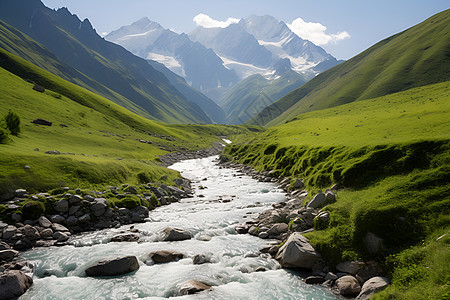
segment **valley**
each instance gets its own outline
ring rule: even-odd
[[[449,298],[450,114],[450,42],[450,10],[444,10],[409,28],[386,38],[346,61],[336,59],[323,48],[300,36],[292,24],[270,16],[252,15],[214,26],[198,25],[188,33],[175,32],[146,17],[100,36],[89,19],[82,20],[67,8],[51,9],[39,0],[0,1],[0,299],[127,299],[180,297],[184,299],[344,299],[445,299]],[[91,276],[90,269],[103,270]]]

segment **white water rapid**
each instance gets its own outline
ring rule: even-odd
[[[193,295],[177,297],[178,299],[337,299],[329,290],[322,287],[305,284],[296,273],[281,269],[276,261],[268,256],[259,254],[259,248],[269,242],[247,234],[239,236],[234,230],[235,225],[253,217],[270,207],[272,203],[284,201],[284,194],[272,183],[262,183],[240,173],[236,170],[221,168],[213,163],[218,157],[181,161],[170,168],[180,171],[184,177],[190,179],[195,190],[195,196],[151,211],[148,222],[134,225],[144,235],[139,242],[109,242],[110,238],[121,231],[129,229],[130,225],[117,229],[111,229],[88,233],[72,237],[73,245],[58,247],[32,249],[22,254],[24,258],[35,264],[36,268],[33,286],[19,299],[162,299],[172,297],[178,284],[193,279],[205,282],[213,286],[212,290]],[[108,279],[85,277],[84,270],[97,261],[127,255],[134,255],[139,259],[140,269],[133,273]],[[186,258],[166,264],[148,265],[144,264],[149,252],[156,250],[173,250],[184,253]],[[194,239],[178,242],[159,242],[161,230],[169,226],[188,230],[194,235]],[[192,258],[197,254],[204,254],[211,257],[212,262],[194,266]],[[255,272],[255,269],[262,266],[266,268],[266,272]],[[207,188],[199,189],[200,185]]]

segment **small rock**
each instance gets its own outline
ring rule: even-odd
[[[262,266],[261,266],[257,268],[256,267],[255,272],[263,272],[267,271],[267,268],[266,268]]]
[[[133,234],[131,233],[129,234],[123,234],[114,236],[111,238],[111,242],[135,242],[139,240],[140,238],[141,237],[137,234]]]
[[[364,283],[359,294],[356,299],[359,300],[366,300],[371,298],[374,294],[379,292],[383,290],[389,285],[389,281],[387,278],[383,277],[373,277]]]
[[[284,223],[279,223],[274,225],[266,232],[270,235],[272,235],[276,236],[282,233],[284,233],[288,231],[288,224]]]
[[[328,272],[325,277],[324,279],[327,281],[329,280],[332,281],[336,281],[339,277],[333,273],[332,272]]]
[[[189,232],[188,231],[176,228],[175,228],[168,227],[163,230],[163,241],[178,241],[190,239],[192,238],[192,234]]]
[[[309,243],[307,239],[299,233],[292,233],[287,240],[279,250],[276,256],[276,259],[279,260],[281,265],[286,268],[300,268],[311,269],[318,259],[320,259],[320,255],[316,251]]]
[[[7,250],[12,248],[6,243],[6,242],[0,241],[0,251],[3,250]]]
[[[71,205],[77,204],[81,202],[82,202],[83,198],[79,195],[71,195],[69,199],[70,206]]]
[[[125,257],[119,258],[100,261],[92,266],[85,270],[86,276],[116,276],[126,274],[135,271],[139,269],[139,264],[137,258],[134,256],[127,256]]]
[[[8,225],[8,226],[4,228],[2,234],[2,238],[7,240],[8,239],[12,238],[17,232],[17,228],[16,227],[12,225]]]
[[[60,224],[64,222],[65,220],[65,218],[63,216],[59,215],[53,215],[50,217],[50,221],[53,223],[56,223]],[[51,224],[53,225],[55,224]]]
[[[269,233],[267,232],[263,232],[259,233],[258,237],[262,239],[266,239],[269,238]]]
[[[16,190],[15,190],[14,194],[16,197],[20,197],[18,198],[24,197],[28,194],[27,190],[23,189],[18,189]]]
[[[153,260],[153,262],[157,264],[162,263],[166,263],[181,259],[184,257],[184,254],[174,251],[160,250],[162,251],[156,251],[149,253],[149,258]]]
[[[305,283],[308,284],[321,284],[325,281],[324,278],[325,277],[319,276],[309,276],[305,279]]]
[[[197,265],[207,263],[211,263],[211,258],[206,256],[207,255],[202,254],[198,254],[193,257],[193,264]]]
[[[304,186],[304,182],[300,179],[296,179],[295,183],[294,181],[292,188],[293,186],[293,189],[302,189]]]
[[[45,239],[51,239],[53,236],[53,230],[51,228],[47,228],[43,230],[40,233],[41,237]]]
[[[190,280],[188,281],[183,283],[178,286],[180,296],[184,295],[188,295],[195,294],[202,291],[207,290],[211,288],[212,287],[202,282],[195,280]]]
[[[53,223],[49,221],[45,216],[41,216],[38,221],[41,227],[48,228],[50,228],[52,224]]]
[[[364,267],[365,263],[364,262],[354,261],[351,262],[347,261],[348,262],[343,262],[339,263],[336,267],[336,270],[342,272],[347,273],[352,275],[356,275],[357,271]]]
[[[359,294],[361,290],[361,287],[358,281],[355,277],[349,275],[341,277],[337,280],[336,281],[336,286],[342,296],[355,296]]]
[[[318,208],[324,205],[326,201],[326,197],[325,195],[322,191],[318,191],[320,192],[314,196],[312,200],[308,203],[307,207],[310,208]]]
[[[66,199],[62,199],[58,201],[53,205],[55,210],[58,212],[64,213],[68,212],[69,208],[69,201]]]
[[[9,249],[5,249],[7,250],[0,250],[0,261],[9,261],[11,260],[19,254],[19,252],[15,250]]]
[[[52,227],[53,231],[69,232],[69,229],[62,225],[57,223],[53,223],[55,224],[52,224]]]
[[[58,231],[53,234],[53,239],[57,240],[57,242],[64,242],[68,240],[69,238],[70,237],[66,234],[62,232],[61,232]]]
[[[41,238],[41,237],[38,231],[35,227],[29,225],[25,225],[23,229],[24,231],[25,236],[30,240],[37,240]]]
[[[93,213],[96,217],[98,217],[104,214],[106,210],[107,206],[105,203],[102,203],[98,202],[94,204],[90,207],[90,208]]]

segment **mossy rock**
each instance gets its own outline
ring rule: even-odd
[[[22,212],[24,219],[28,219],[33,220],[38,218],[45,213],[45,206],[43,202],[35,201],[31,201],[26,203],[25,203],[23,207],[22,208]]]
[[[131,209],[142,205],[141,201],[137,196],[133,195],[131,195],[124,197],[125,198],[118,200],[116,203],[115,201],[116,206]]]

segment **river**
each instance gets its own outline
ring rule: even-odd
[[[174,164],[171,168],[180,171],[183,177],[190,179],[195,190],[195,196],[151,211],[148,222],[134,225],[143,235],[139,242],[109,242],[110,238],[122,231],[129,229],[129,225],[121,228],[104,230],[72,237],[72,245],[60,247],[38,248],[22,253],[23,257],[33,263],[36,267],[33,286],[19,299],[164,299],[173,296],[177,285],[191,279],[203,281],[213,286],[212,290],[195,295],[181,296],[176,299],[337,299],[328,289],[318,286],[304,284],[298,274],[280,268],[276,261],[266,255],[259,255],[259,248],[269,242],[247,234],[239,236],[234,230],[234,226],[269,208],[273,203],[285,200],[283,191],[278,189],[273,183],[261,183],[233,169],[221,168],[215,164],[217,157],[189,160]],[[134,273],[107,279],[85,277],[84,270],[98,260],[134,254],[139,259],[140,269]],[[184,253],[186,257],[176,262],[154,265],[145,265],[149,252],[156,250],[173,250]],[[188,230],[194,235],[194,239],[178,242],[160,242],[160,231],[169,226]],[[211,263],[194,265],[192,258],[197,254],[204,254],[211,258]],[[266,272],[254,272],[260,266],[267,268]]]

